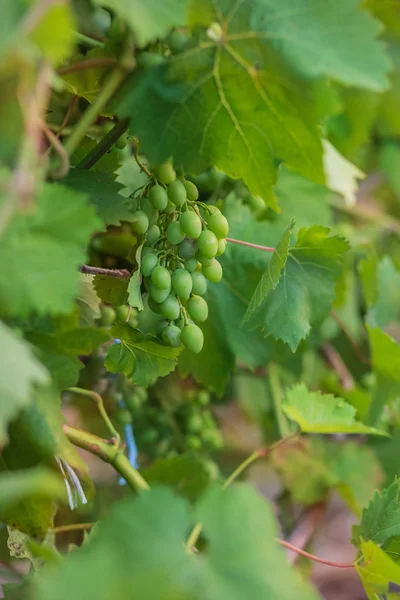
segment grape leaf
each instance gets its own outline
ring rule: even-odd
[[[358,180],[364,178],[366,174],[341,155],[329,141],[323,139],[324,155],[324,164],[327,182],[327,186],[333,191],[342,195],[347,206],[353,206],[356,202],[356,193],[358,189]]]
[[[88,170],[87,169],[72,169],[63,181],[64,184],[80,192],[87,194],[91,202],[96,209],[99,217],[103,220],[105,225],[120,225],[121,221],[131,221],[133,218],[133,213],[130,209],[126,199],[120,193],[122,186],[107,174]]]
[[[367,507],[363,510],[360,525],[353,527],[353,542],[358,548],[362,542],[370,540],[381,546],[385,545],[391,540],[400,536],[400,506],[399,502],[400,494],[400,484],[397,478],[391,485],[380,492],[376,491],[374,496]]]
[[[123,600],[133,597],[164,600],[206,600],[210,598],[240,600],[244,598],[276,600],[316,600],[316,593],[289,566],[282,551],[275,541],[277,530],[272,511],[267,502],[250,487],[242,485],[227,490],[215,489],[208,492],[201,498],[192,515],[187,501],[176,496],[166,488],[156,487],[134,499],[119,504],[99,526],[96,533],[88,543],[67,556],[62,567],[50,570],[35,580],[35,598],[66,600],[73,597],[77,600],[104,600],[116,597]],[[186,552],[184,543],[191,525],[202,521],[208,544],[206,550],[197,555]]]
[[[108,350],[105,363],[107,368],[110,372],[123,372],[126,376],[130,378],[138,385],[146,387],[155,381],[158,377],[166,375],[175,369],[180,351],[180,348],[171,348],[160,343],[157,339],[150,335],[145,335],[136,329],[127,324],[121,324],[117,323],[111,329],[111,333],[112,337],[120,339],[121,343],[110,346]]]
[[[135,269],[131,276],[128,286],[128,301],[129,305],[142,311],[144,308],[141,291],[141,283],[142,277],[140,269],[141,265],[142,249],[143,251],[144,241],[136,248],[135,255]]]
[[[272,207],[277,207],[272,187],[275,180],[276,164],[275,159],[283,160],[290,168],[316,181],[323,182],[322,155],[312,97],[311,88],[297,78],[272,46],[269,36],[269,25],[278,21],[265,19],[269,6],[265,0],[243,2],[229,17],[230,5],[226,3],[214,6],[207,0],[193,11],[191,24],[195,27],[199,25],[207,29],[213,21],[220,22],[222,29],[218,39],[214,39],[211,31],[199,38],[197,45],[151,69],[139,70],[129,79],[116,100],[116,111],[123,116],[130,116],[132,133],[140,137],[143,151],[153,163],[159,164],[173,154],[175,164],[188,172],[198,173],[213,164],[234,178],[242,177],[253,195],[260,196]],[[186,133],[177,144],[177,134],[180,130]]]
[[[100,275],[96,275],[94,279],[94,287],[99,297],[104,302],[112,305],[116,307],[127,303],[128,299],[128,280],[126,279],[111,277]]]
[[[282,407],[286,415],[297,423],[302,431],[312,433],[322,433],[326,434],[339,433],[359,433],[381,435],[386,435],[386,433],[355,420],[356,409],[346,402],[341,398],[337,398],[330,394],[322,394],[318,391],[309,391],[304,384],[298,384],[289,389]]]
[[[87,244],[91,234],[103,227],[100,221],[95,215],[93,208],[87,205],[85,196],[61,185],[47,184],[37,198],[35,210],[32,214],[16,215],[3,235],[0,242],[0,259],[3,265],[0,275],[0,312],[24,316],[34,309],[40,314],[53,313],[67,313],[72,310],[74,297],[78,290],[79,266],[85,260]]]
[[[385,378],[400,384],[400,347],[393,338],[378,328],[367,327],[371,352],[371,358],[374,371]]]
[[[33,384],[46,384],[49,380],[49,375],[45,368],[34,355],[30,346],[22,340],[18,339],[10,329],[0,322],[0,345],[1,351],[0,366],[0,393],[2,400],[0,404],[0,447],[7,441],[7,424],[16,417],[21,408],[28,404],[31,399],[31,389]]]
[[[155,42],[158,38],[164,38],[172,27],[181,26],[185,26],[188,0],[164,0],[161,4],[156,0],[95,0],[95,3],[110,8],[125,21],[132,29],[135,35],[135,42],[140,49],[151,42]]]
[[[102,66],[95,68],[81,70],[63,74],[62,78],[68,88],[73,94],[84,98],[91,103],[95,100],[100,90],[106,73],[114,67],[111,65]],[[114,49],[107,46],[99,48],[94,48],[88,51],[84,56],[80,55],[72,57],[71,64],[84,60],[91,60],[101,58],[116,58]],[[75,152],[71,161],[72,166],[76,166],[76,156],[87,150],[86,155],[96,145],[95,141],[85,137],[85,142]],[[119,161],[118,153],[111,153],[101,158],[98,162],[103,162],[107,160],[114,164],[117,168]],[[93,170],[98,171],[98,163],[95,164]],[[81,160],[85,156],[80,156]]]
[[[335,296],[335,281],[341,273],[341,266],[345,254],[348,248],[348,243],[343,239],[337,236],[328,237],[329,229],[319,226],[299,230],[296,244],[290,248],[286,263],[282,270],[280,279],[274,290],[270,290],[262,303],[252,314],[248,314],[246,320],[249,330],[261,329],[266,337],[270,335],[287,343],[294,353],[300,341],[309,335],[311,328],[311,324],[322,320],[328,313]],[[255,306],[259,303],[259,299],[255,301]]]
[[[367,321],[371,327],[377,326],[382,329],[386,327],[391,323],[400,321],[400,273],[395,267],[389,256],[384,256],[377,266],[377,276],[378,296],[372,304],[367,315]],[[366,283],[365,288],[371,288],[370,279]]]
[[[72,9],[68,4],[50,5],[29,35],[29,39],[40,49],[41,53],[55,65],[59,64],[64,58],[68,56],[73,49],[75,42],[75,37],[74,33],[75,25],[75,21]]]
[[[92,275],[80,274],[78,282],[78,291],[75,300],[80,312],[80,324],[84,326],[90,326],[94,325],[95,321],[100,318],[101,313],[100,308],[101,301],[97,294],[93,283],[95,279]]]
[[[391,584],[395,584],[400,585],[400,566],[394,562],[382,548],[372,541],[366,541],[360,543],[360,548],[363,558],[363,563],[354,565],[357,571],[363,584],[369,600],[374,600],[379,597],[382,598],[392,598],[388,594],[391,590]]]
[[[6,472],[0,473],[0,488],[2,492],[0,499],[0,520],[7,521],[6,513],[14,503],[20,502],[22,498],[27,497],[47,497],[53,499],[57,498],[61,500],[65,500],[65,489],[59,476],[48,469],[41,467],[30,469],[13,472]]]

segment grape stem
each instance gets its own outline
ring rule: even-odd
[[[140,474],[138,470],[133,467],[123,452],[121,447],[117,448],[112,441],[105,440],[91,433],[64,424],[63,427],[64,432],[71,443],[80,448],[85,450],[98,457],[105,462],[111,464],[114,468],[127,482],[133,490],[141,489],[146,490],[150,489],[148,484]]]
[[[77,166],[78,169],[89,169],[93,167],[103,155],[105,155],[108,151],[128,128],[129,119],[123,119],[114,126],[86,156]]]
[[[342,563],[334,561],[323,559],[315,555],[305,551],[280,538],[276,538],[276,541],[282,546],[292,551],[313,561],[322,564],[338,568],[354,568],[355,566],[354,562],[348,563]]]
[[[59,68],[56,72],[60,75],[63,75],[83,70],[99,68],[116,65],[117,63],[116,59],[111,57],[97,57],[99,58],[94,58],[83,60],[74,64]]]
[[[55,527],[50,531],[55,534],[67,532],[83,530],[92,529],[95,525],[95,523],[72,523],[74,524],[63,525]]]
[[[275,248],[252,243],[241,240],[239,240],[232,238],[226,237],[228,238],[225,238],[227,242],[229,242],[261,250],[269,252],[275,252]]]
[[[132,138],[133,144],[133,155],[135,160],[139,167],[142,172],[145,172],[148,177],[153,178],[153,177],[152,173],[148,170],[145,164],[140,160],[139,155],[139,151],[140,147],[139,140],[136,138]]]
[[[130,278],[130,272],[125,269],[109,269],[98,267],[90,266],[85,264],[80,266],[80,270],[82,273],[92,275],[98,275],[125,279]]]
[[[109,417],[105,408],[103,400],[100,394],[92,390],[88,390],[83,388],[75,387],[71,387],[66,390],[71,393],[87,397],[91,399],[95,404],[102,418],[114,441],[116,447],[120,447],[121,443],[120,435],[114,426]]]

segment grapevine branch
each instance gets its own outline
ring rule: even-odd
[[[129,119],[124,119],[115,124],[115,125],[93,149],[89,153],[77,166],[77,168],[84,169],[91,169],[98,161],[115,143],[128,128]]]
[[[282,546],[290,550],[315,562],[329,566],[340,568],[354,568],[355,566],[353,562],[347,563],[342,563],[334,561],[323,559],[315,555],[305,551],[302,549],[297,547],[286,541],[276,537],[276,541]]]
[[[121,441],[120,436],[118,432],[115,428],[110,419],[104,406],[103,400],[100,394],[92,390],[88,390],[83,388],[75,387],[71,387],[66,390],[72,393],[90,398],[95,404],[101,416],[113,439],[116,446],[119,447]]]
[[[85,264],[80,266],[80,270],[82,273],[92,275],[99,275],[117,278],[121,278],[126,279],[130,277],[130,272],[125,269],[109,269],[98,267],[90,266]]]
[[[55,534],[67,532],[83,530],[91,529],[94,527],[95,523],[72,523],[74,524],[63,525],[55,527],[50,531]]]
[[[59,68],[56,72],[60,75],[63,75],[83,70],[93,69],[105,67],[115,66],[117,63],[116,59],[111,57],[100,57],[96,58],[87,59],[83,60],[74,64]]]

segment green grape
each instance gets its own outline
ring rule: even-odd
[[[192,257],[185,261],[185,269],[191,273],[195,271],[197,269],[198,265],[198,263],[197,258],[193,257]]]
[[[203,266],[210,266],[212,263],[214,259],[213,258],[209,258],[205,256],[198,250],[195,255],[198,262]]]
[[[159,436],[158,431],[154,428],[149,428],[145,431],[141,432],[140,438],[142,443],[146,445],[149,445],[153,443],[157,440]]]
[[[198,247],[197,241],[190,238],[185,238],[179,245],[178,250],[178,254],[180,258],[187,259],[192,258],[196,254]]]
[[[178,319],[180,312],[180,307],[179,302],[175,296],[170,295],[161,303],[160,308],[161,312],[167,319],[172,320]]]
[[[154,269],[157,265],[158,263],[158,259],[156,255],[152,253],[148,253],[142,258],[141,263],[141,270],[142,274],[146,277],[149,277]]]
[[[101,311],[100,322],[102,326],[109,326],[115,321],[116,317],[116,313],[114,309],[112,307],[108,306],[102,306]]]
[[[198,239],[202,231],[202,225],[201,220],[195,212],[191,210],[187,210],[182,214],[179,222],[182,230],[189,238]]]
[[[226,238],[229,232],[229,225],[227,220],[217,208],[212,213],[206,217],[208,229],[214,233],[217,238]]]
[[[169,325],[162,331],[162,338],[164,343],[172,347],[179,347],[181,344],[180,338],[181,336],[181,330],[175,325]]]
[[[168,225],[167,232],[167,238],[169,242],[173,245],[176,245],[181,243],[185,238],[185,234],[182,230],[178,221],[173,221]]]
[[[159,265],[153,270],[151,276],[151,280],[154,286],[161,290],[170,289],[171,285],[171,276],[169,270],[164,267]]]
[[[174,204],[172,202],[168,201],[167,207],[165,208],[164,213],[167,214],[171,214],[175,212],[176,208]]]
[[[150,277],[144,277],[143,282],[144,282],[144,286],[147,292],[150,292],[151,285],[152,285]]]
[[[227,240],[225,239],[219,239],[218,242],[218,249],[216,255],[217,256],[221,256],[225,251],[227,243]]]
[[[186,427],[188,431],[196,433],[201,431],[203,427],[203,420],[200,414],[196,413],[192,413],[194,414],[190,415],[186,423]]]
[[[93,17],[93,20],[95,24],[100,30],[102,34],[106,34],[109,31],[111,23],[111,16],[109,12],[101,7],[96,7]]]
[[[134,213],[132,223],[132,229],[138,234],[144,234],[147,230],[149,226],[149,220],[147,215],[143,210],[139,210]]]
[[[145,212],[149,220],[149,225],[157,224],[157,223],[159,219],[159,211],[153,207],[149,199],[147,198],[143,198],[141,202],[141,207],[143,211],[144,212]]]
[[[192,283],[192,293],[198,295],[198,296],[202,296],[206,293],[207,289],[207,281],[203,274],[198,271],[195,271],[191,273]]]
[[[184,184],[186,189],[187,197],[189,201],[195,201],[197,200],[199,196],[199,192],[195,184],[190,181],[185,180]]]
[[[186,193],[186,189],[183,183],[179,179],[175,179],[173,182],[168,185],[168,197],[171,202],[177,207],[182,207],[185,202],[187,198]]]
[[[189,35],[184,31],[184,30],[181,29],[172,31],[168,37],[167,41],[170,49],[173,54],[177,54],[183,51],[187,45],[190,39]]]
[[[202,255],[210,259],[214,258],[218,249],[218,240],[216,236],[212,231],[208,230],[203,230],[199,238],[198,242],[199,250]]]
[[[114,17],[112,21],[111,25],[109,29],[109,38],[114,42],[121,42],[124,36],[126,29],[125,23],[118,17]]]
[[[223,441],[221,433],[216,427],[212,429],[206,429],[201,432],[201,438],[203,442],[211,448],[217,450],[223,448]]]
[[[135,392],[141,400],[143,402],[147,401],[148,395],[147,389],[140,386],[135,386]]]
[[[206,301],[202,297],[197,295],[192,295],[188,301],[186,307],[188,311],[191,318],[196,322],[202,323],[207,319],[208,315],[208,306]]]
[[[126,322],[127,319],[130,311],[129,310],[129,305],[125,304],[127,305],[122,305],[117,307],[116,310],[116,316],[119,321]]]
[[[168,321],[165,319],[161,319],[156,323],[155,328],[155,332],[157,336],[162,336],[162,333],[167,326],[169,325],[169,321]],[[161,307],[161,305],[157,305],[155,306]]]
[[[134,392],[133,393],[125,396],[124,400],[125,404],[129,410],[133,413],[137,412],[137,410],[141,407],[142,403],[142,401],[139,395]]]
[[[151,285],[150,290],[150,295],[153,301],[158,304],[162,303],[168,296],[170,292],[170,288],[166,289],[160,289],[153,285]]]
[[[206,390],[199,390],[196,398],[197,402],[202,406],[205,406],[209,404],[210,400],[210,393]]]
[[[156,314],[160,314],[160,304],[154,300],[152,296],[151,295],[151,290],[152,288],[151,281],[149,287],[148,305],[151,311]],[[154,291],[156,295],[159,293]],[[154,288],[155,291],[158,288]]]
[[[122,150],[126,147],[127,143],[127,138],[126,134],[123,134],[115,143],[115,147],[120,150]]]
[[[192,435],[186,435],[185,440],[186,446],[190,449],[197,450],[195,449],[200,449],[202,444],[201,440],[198,436]]]
[[[150,190],[149,194],[149,198],[151,203],[154,208],[159,210],[164,211],[168,204],[168,196],[166,190],[162,186],[158,185],[154,185]]]
[[[159,54],[150,52],[140,52],[134,56],[138,67],[145,69],[149,69],[155,67],[163,62],[164,60],[163,56]],[[158,178],[163,181],[160,176]]]
[[[142,258],[147,254],[154,253],[154,249],[147,246],[144,246],[142,252]]]
[[[173,182],[176,178],[176,174],[171,161],[169,160],[155,169],[155,173],[157,177],[163,184],[167,185]]]
[[[149,228],[146,235],[146,239],[145,244],[150,246],[156,243],[159,239],[161,235],[160,229],[157,224],[152,224]]]
[[[132,423],[133,421],[132,415],[130,411],[127,409],[118,409],[118,411],[116,411],[115,416],[118,422],[123,425]]]
[[[193,324],[189,324],[184,327],[181,334],[181,340],[185,347],[189,350],[195,354],[198,354],[202,349],[204,342],[204,338],[202,330],[197,326]]]
[[[178,296],[182,298],[188,298],[191,294],[193,282],[191,274],[187,270],[183,269],[176,269],[172,274],[172,287]]]
[[[218,261],[214,259],[211,265],[207,265],[203,266],[202,271],[204,275],[210,282],[214,283],[218,283],[222,280],[223,271],[222,267]]]

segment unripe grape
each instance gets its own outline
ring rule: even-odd
[[[202,271],[204,275],[207,279],[213,283],[218,283],[222,280],[223,271],[222,267],[218,261],[214,259],[210,265],[203,266]]]
[[[197,258],[193,257],[185,261],[185,269],[191,273],[195,271],[197,269],[198,263]]]
[[[190,449],[191,449],[195,450],[200,448],[202,444],[200,438],[197,436],[193,435],[189,435],[185,437],[186,446]]]
[[[167,39],[168,44],[172,53],[177,54],[183,51],[188,43],[190,39],[189,35],[183,30],[179,29],[180,30],[175,30],[171,32]]]
[[[168,225],[167,230],[167,238],[169,242],[173,245],[176,245],[181,243],[185,238],[185,234],[182,230],[178,221],[173,221]]]
[[[167,207],[165,208],[164,213],[167,214],[171,214],[175,212],[176,211],[176,207],[172,202],[168,201]]]
[[[165,319],[161,319],[156,323],[155,328],[155,332],[157,336],[161,336],[162,338],[162,333],[167,326],[169,325],[169,321]],[[161,305],[157,305],[157,306],[161,308]]]
[[[203,266],[207,266],[211,265],[214,259],[213,258],[209,258],[203,255],[199,249],[196,253],[196,258],[201,265]]]
[[[181,334],[181,340],[185,347],[193,353],[198,354],[202,349],[204,342],[204,338],[202,330],[197,326],[193,324],[189,324],[184,327]]]
[[[207,289],[207,281],[203,274],[199,271],[195,271],[191,273],[192,283],[192,290],[193,294],[195,294],[199,296],[203,296],[206,293]]]
[[[147,302],[149,307],[152,312],[156,314],[160,314],[160,303],[156,302],[151,295],[151,291],[152,289],[151,284],[150,282],[149,290],[149,294]],[[157,290],[157,288],[153,287],[153,291],[157,296],[158,292],[154,292],[154,290]]]
[[[102,326],[108,326],[112,324],[115,320],[116,318],[116,313],[114,309],[110,306],[103,306],[101,309],[101,313],[100,322]]]
[[[161,290],[170,289],[171,285],[171,276],[169,270],[164,267],[159,265],[153,270],[151,276],[151,280],[154,286]]]
[[[149,227],[146,236],[145,244],[150,246],[156,243],[159,239],[161,235],[160,228],[155,224],[154,224]]]
[[[195,321],[201,323],[207,319],[208,315],[208,306],[206,301],[202,297],[197,295],[193,295],[188,301],[186,307],[191,318]]]
[[[183,183],[179,179],[175,179],[173,182],[168,185],[168,198],[174,205],[181,208],[186,201],[187,199],[186,193],[186,189]]]
[[[202,231],[202,224],[199,216],[193,211],[187,210],[182,214],[179,222],[181,228],[186,234],[189,238],[198,239]]]
[[[123,425],[132,423],[133,421],[132,415],[130,411],[127,409],[118,409],[118,410],[115,415],[118,422]]]
[[[172,274],[172,287],[178,296],[182,298],[188,298],[192,290],[192,279],[191,275],[187,270],[183,269],[176,269]]]
[[[172,347],[179,347],[181,344],[180,338],[181,336],[181,330],[175,325],[169,325],[163,330],[162,334],[162,338],[164,343]]]
[[[202,255],[210,259],[214,258],[218,249],[218,240],[216,236],[212,231],[208,230],[203,230],[199,238],[198,243],[199,249]]]
[[[149,277],[154,269],[157,265],[158,263],[158,259],[156,255],[152,253],[151,253],[144,255],[141,261],[141,270],[142,274],[146,277]]]
[[[176,297],[172,295],[170,295],[161,303],[160,308],[161,312],[166,318],[170,320],[174,320],[178,318],[180,314],[180,306],[178,301]]]
[[[198,247],[197,240],[189,238],[185,238],[179,245],[178,250],[178,254],[180,258],[187,259],[192,258],[196,254]]]
[[[149,225],[152,225],[157,223],[159,218],[159,211],[153,207],[149,199],[147,198],[143,198],[141,202],[141,208],[146,214],[149,220]]]
[[[150,294],[151,298],[156,304],[160,304],[168,297],[170,293],[170,289],[160,289],[153,285],[151,285],[150,290]],[[149,305],[150,307],[150,302]]]
[[[208,229],[214,233],[217,238],[224,238],[228,236],[229,230],[229,225],[227,220],[217,208],[214,212],[206,217]]]
[[[163,184],[167,185],[171,183],[175,180],[176,174],[174,169],[170,160],[168,160],[157,168],[155,170],[156,176]]]
[[[144,234],[147,230],[149,226],[149,220],[147,214],[143,210],[139,210],[134,213],[132,220],[132,229],[138,234]]]
[[[184,184],[186,189],[187,197],[189,201],[195,201],[197,200],[199,196],[199,192],[195,184],[190,181],[185,180]]]
[[[218,242],[218,249],[216,255],[217,256],[221,256],[225,251],[227,243],[226,239],[219,239]]]
[[[158,185],[154,185],[150,190],[149,195],[149,199],[153,207],[161,211],[164,211],[168,204],[168,196],[166,190],[162,186]]]
[[[127,305],[122,305],[117,307],[116,310],[116,317],[119,321],[126,322],[127,319],[130,311],[129,309],[129,305],[125,304]]]

